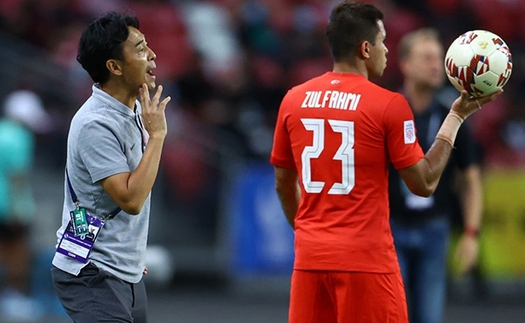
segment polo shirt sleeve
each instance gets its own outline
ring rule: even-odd
[[[80,140],[78,150],[80,156],[91,177],[93,183],[118,173],[131,172],[127,160],[126,156],[120,142],[118,134],[119,128],[113,128],[108,124],[100,122],[96,120],[92,120],[84,125],[80,131],[79,138],[84,138],[87,140]]]
[[[385,127],[387,132],[386,136],[388,153],[392,163],[396,169],[400,169],[414,165],[425,156],[417,139],[416,130],[413,114],[406,99],[401,94],[396,94],[387,106],[384,116]]]

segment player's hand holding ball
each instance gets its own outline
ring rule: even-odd
[[[499,89],[493,93],[488,96],[477,98],[470,96],[466,90],[462,90],[460,97],[455,100],[452,105],[451,111],[458,115],[463,121],[470,115],[481,108],[485,104],[494,100],[503,93],[503,89]]]

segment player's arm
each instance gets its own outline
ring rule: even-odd
[[[167,129],[165,115],[165,107],[170,100],[169,96],[161,102],[159,102],[162,89],[161,85],[150,101],[148,88],[144,85],[141,90],[140,95],[144,125],[150,136],[143,156],[137,168],[131,173],[127,172],[113,175],[102,180],[101,185],[122,210],[130,214],[134,215],[138,214],[152,189],[158,173],[164,140],[167,134]]]
[[[461,174],[464,185],[462,192],[460,192],[461,196],[461,205],[464,216],[464,223],[466,230],[465,234],[475,236],[479,230],[481,222],[483,207],[483,193],[481,175],[481,170],[480,166],[476,164],[472,164],[465,169]]]
[[[429,197],[435,190],[448,161],[452,148],[450,144],[441,140],[436,140],[422,159],[414,165],[398,170],[400,174],[410,191],[415,194],[420,196]]]
[[[487,103],[492,101],[504,92],[501,89],[496,92],[486,97],[475,99],[469,97],[467,91],[463,90],[459,98],[455,100],[449,113],[442,124],[440,129],[432,146],[420,161],[413,165],[399,170],[401,176],[412,193],[422,196],[428,197],[434,192],[441,176],[447,164],[458,131],[461,125],[466,118]]]
[[[461,172],[462,188],[460,195],[460,199],[465,229],[460,239],[454,256],[459,265],[459,272],[464,273],[470,270],[476,264],[479,253],[479,246],[477,237],[481,223],[483,204],[482,189],[481,170],[478,164],[472,164]]]
[[[298,175],[296,169],[283,168],[275,166],[274,168],[275,176],[275,186],[282,208],[289,223],[295,230],[294,221],[298,208],[301,195],[300,188],[298,182]]]

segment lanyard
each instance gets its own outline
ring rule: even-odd
[[[141,118],[139,114],[136,114],[135,121],[137,126],[138,126],[141,136],[141,140],[142,146],[141,144],[142,153],[144,153],[147,143],[146,138],[144,125],[143,124]]]
[[[79,200],[75,192],[74,191],[69,177],[67,167],[66,169],[66,177],[68,186],[73,203],[76,205],[77,209],[79,208]],[[110,214],[105,217],[104,216],[104,220],[111,219],[117,215],[121,210],[121,208],[119,207],[115,208]]]

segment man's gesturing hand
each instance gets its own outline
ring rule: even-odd
[[[172,99],[169,96],[160,101],[160,97],[163,89],[162,85],[159,85],[154,95],[151,99],[147,85],[143,84],[140,89],[140,101],[142,108],[142,119],[146,130],[151,138],[158,136],[164,138],[167,134],[167,126],[165,114],[165,110],[167,103]]]

